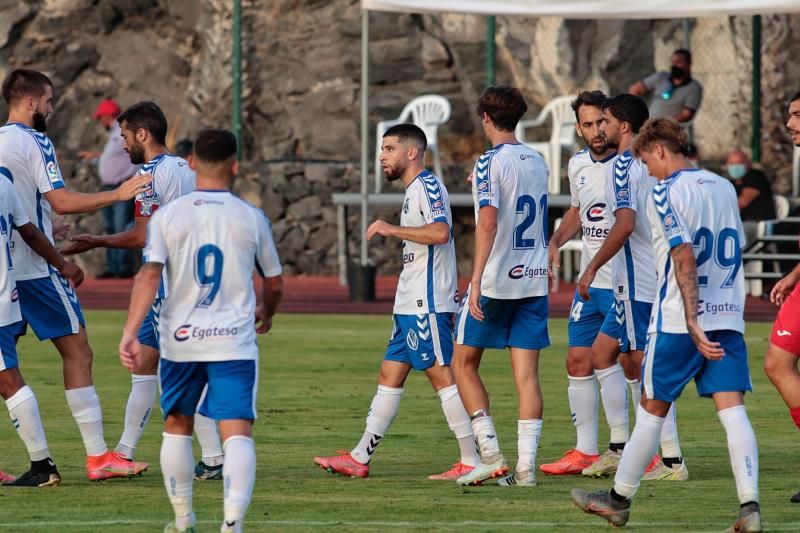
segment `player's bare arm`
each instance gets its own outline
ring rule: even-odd
[[[137,334],[155,298],[160,285],[163,267],[161,263],[148,262],[143,265],[135,278],[132,290],[127,319],[123,331],[122,338],[119,345],[120,359],[123,366],[132,371],[141,351],[141,346],[137,338]]]
[[[770,293],[770,298],[771,302],[779,306],[781,306],[792,291],[800,278],[800,264],[798,264],[789,274],[777,282]]]
[[[31,249],[43,258],[58,271],[61,275],[70,280],[75,287],[78,287],[82,282],[84,278],[84,273],[76,264],[65,260],[62,256],[53,246],[45,234],[38,229],[33,223],[28,223],[15,228],[16,230]]]
[[[699,352],[705,357],[711,360],[719,360],[724,356],[724,352],[719,343],[709,341],[705,333],[698,323],[697,314],[699,299],[699,292],[695,259],[692,245],[688,243],[683,243],[671,249],[670,256],[675,265],[675,276],[683,300],[687,329]]]
[[[626,208],[616,210],[615,217],[615,222],[610,231],[607,237],[586,268],[578,283],[577,289],[582,298],[589,300],[589,288],[595,278],[598,271],[619,252],[635,229],[636,219],[636,214],[634,210]]]
[[[484,317],[480,304],[481,284],[482,277],[497,234],[497,208],[490,206],[480,207],[478,220],[475,233],[475,255],[473,263],[473,270],[469,292],[469,306],[470,314],[477,320],[482,321]]]
[[[418,227],[406,227],[390,224],[380,218],[370,225],[367,231],[366,236],[368,240],[377,235],[396,238],[414,242],[419,244],[428,245],[446,244],[450,239],[450,226],[444,222],[435,222]]]
[[[579,230],[581,226],[579,208],[572,206],[566,212],[561,223],[554,233],[550,241],[549,254],[549,263],[551,270],[552,277],[552,268],[560,268],[559,248],[572,238]]]
[[[82,234],[74,236],[70,238],[71,243],[62,249],[61,253],[65,255],[78,254],[96,248],[101,247],[123,249],[140,249],[144,247],[146,242],[148,217],[136,217],[132,228],[126,231],[110,235],[100,235]]]
[[[115,202],[129,200],[145,190],[152,179],[152,175],[144,174],[132,178],[126,181],[115,190],[92,193],[82,193],[61,188],[46,192],[44,196],[56,212],[61,215],[89,212],[108,206]]]
[[[256,332],[260,334],[266,333],[271,329],[272,323],[272,319],[282,298],[283,288],[283,278],[280,274],[279,276],[268,277],[262,278],[262,294],[261,301],[256,307],[255,313],[257,322]]]

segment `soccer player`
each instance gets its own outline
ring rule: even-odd
[[[458,306],[457,272],[450,206],[447,191],[441,180],[424,167],[424,156],[427,142],[424,132],[412,123],[392,126],[383,136],[380,159],[388,181],[401,180],[406,189],[399,227],[379,219],[368,228],[366,238],[379,236],[402,239],[403,264],[394,305],[393,330],[378,376],[378,387],[366,420],[366,429],[356,447],[350,452],[331,457],[314,457],[314,463],[331,472],[362,478],[369,476],[369,464],[375,449],[388,430],[398,411],[405,381],[412,369],[423,370],[440,398],[444,415],[459,444],[461,457],[449,471],[429,476],[430,480],[454,480],[471,471],[479,462],[469,418],[460,399],[450,366],[453,349],[453,318]]]
[[[800,371],[798,371],[798,357],[800,357],[800,282],[800,264],[774,286],[770,294],[771,301],[781,307],[774,323],[769,345],[764,362],[765,372],[782,397],[790,411],[790,415],[795,424],[800,429]],[[789,119],[786,126],[791,134],[794,145],[800,147],[800,91],[791,99],[789,107]],[[800,491],[790,498],[793,503],[800,503]]]
[[[133,165],[142,165],[139,174],[150,174],[154,178],[146,190],[136,196],[134,226],[125,232],[109,235],[78,235],[71,238],[72,243],[62,251],[66,254],[79,253],[99,247],[122,249],[142,249],[145,245],[148,222],[158,208],[195,189],[195,174],[185,159],[170,154],[165,145],[168,123],[164,113],[155,103],[144,101],[130,106],[117,117],[125,149]],[[157,371],[159,354],[158,321],[159,312],[167,293],[167,287],[163,283],[139,334],[139,339],[142,345],[142,356],[132,374],[132,385],[126,408],[124,430],[115,451],[132,461],[135,449],[144,431],[156,398],[158,383]],[[203,447],[203,458],[197,466],[199,477],[221,478],[222,452],[214,422],[203,419],[198,426],[207,430],[198,431]]]
[[[83,273],[75,264],[65,261],[58,253],[44,234],[31,223],[11,183],[6,177],[0,176],[0,335],[0,395],[4,399],[12,421],[29,454],[31,464],[30,469],[18,478],[0,472],[0,483],[6,486],[44,487],[58,485],[62,479],[51,457],[40,416],[38,402],[32,390],[25,382],[18,366],[15,333],[18,327],[17,323],[22,320],[11,252],[11,233],[16,230],[31,249],[49,263],[52,267],[76,286],[83,281]],[[5,174],[4,167],[0,167],[0,173]]]
[[[585,273],[588,265],[609,234],[609,212],[606,196],[607,177],[612,171],[617,154],[614,148],[609,145],[601,129],[603,121],[602,107],[607,98],[603,91],[582,91],[572,104],[576,117],[577,134],[584,140],[586,148],[573,155],[568,164],[568,174],[570,185],[571,205],[553,236],[549,252],[549,262],[556,269],[559,265],[559,249],[582,228],[581,274]],[[588,298],[582,296],[576,291],[572,304],[568,324],[568,351],[566,361],[568,380],[568,399],[577,436],[576,445],[555,462],[541,465],[540,469],[547,474],[556,475],[580,474],[583,470],[599,459],[598,434],[598,377],[594,372],[590,355],[592,346],[606,317],[614,305],[610,265],[603,265],[598,271],[588,290]],[[627,419],[626,406],[607,398],[611,393],[617,398],[626,392],[603,386],[600,391],[611,431],[611,448],[620,449],[624,443],[621,434],[621,420]]]
[[[622,418],[609,423],[611,431],[611,445],[596,462],[583,470],[583,476],[604,476],[615,473],[624,445],[629,439],[626,385],[623,369],[617,361],[621,351],[630,353],[633,368],[637,371],[636,382],[631,387],[635,406],[640,400],[639,374],[644,353],[648,324],[656,291],[656,272],[650,222],[647,215],[646,206],[655,184],[647,169],[631,152],[635,137],[649,116],[647,104],[639,96],[621,94],[607,100],[603,105],[603,122],[600,128],[609,143],[620,154],[606,180],[607,198],[612,226],[608,235],[587,266],[578,283],[577,292],[585,299],[589,299],[589,288],[599,268],[610,262],[615,303],[614,311],[608,313],[591,349],[592,364],[599,382],[606,411],[622,414]],[[661,442],[665,458],[654,458],[655,466],[645,474],[644,479],[687,480],[688,472],[683,462],[675,424],[674,403],[663,425]],[[611,407],[608,402],[617,402]]]
[[[130,371],[139,366],[143,351],[137,336],[161,284],[163,270],[171,293],[162,305],[159,324],[161,356],[160,368],[161,404],[165,419],[160,462],[167,491],[176,519],[164,531],[194,532],[195,518],[192,508],[192,481],[193,473],[192,434],[195,411],[217,421],[224,441],[224,517],[221,532],[240,532],[253,489],[256,467],[255,445],[252,436],[258,379],[258,348],[255,334],[268,332],[282,293],[282,270],[272,236],[270,222],[262,211],[229,193],[237,169],[235,137],[227,130],[206,130],[198,134],[190,164],[196,172],[197,189],[161,207],[150,220],[142,268],[136,276],[128,315],[120,345],[120,359]],[[258,306],[252,280],[256,270],[262,279],[262,298]],[[199,402],[207,385],[206,398]]]
[[[492,148],[477,159],[473,172],[472,189],[476,216],[475,249],[471,282],[458,316],[453,366],[459,393],[470,418],[480,455],[480,463],[475,469],[456,480],[459,485],[477,485],[490,478],[499,478],[499,485],[536,486],[535,461],[542,424],[543,405],[538,373],[539,351],[549,345],[547,283],[547,201],[548,169],[542,157],[516,139],[513,131],[528,107],[519,89],[506,86],[488,87],[480,97],[476,110]],[[518,461],[513,474],[507,475],[509,470],[501,450],[489,408],[489,397],[478,372],[484,348],[503,349],[510,348],[511,365],[518,396]]]
[[[63,359],[63,375],[67,403],[80,430],[87,455],[87,477],[91,480],[135,476],[148,468],[145,463],[136,463],[108,450],[103,434],[102,412],[92,379],[92,354],[80,305],[72,287],[60,273],[52,270],[19,236],[12,237],[12,257],[15,269],[22,319],[14,333],[17,338],[25,333],[29,324],[40,340],[51,340]],[[145,189],[152,177],[145,175],[130,179],[114,190],[90,194],[71,191],[66,188],[59,168],[54,146],[46,134],[46,118],[52,111],[53,85],[48,77],[38,71],[19,69],[11,72],[2,83],[2,95],[9,108],[8,122],[0,128],[0,167],[7,178],[11,179],[28,217],[52,241],[51,210],[63,214],[93,211],[117,201],[129,200]]]
[[[683,154],[687,143],[687,135],[673,118],[661,118],[647,122],[634,143],[634,152],[647,166],[650,173],[659,181],[648,204],[658,272],[658,293],[651,318],[643,372],[643,396],[630,440],[624,449],[612,490],[592,493],[577,489],[572,490],[572,500],[585,512],[601,516],[617,527],[627,523],[631,503],[646,467],[657,448],[664,418],[686,384],[693,379],[701,396],[713,398],[719,418],[726,432],[730,459],[740,503],[740,516],[730,531],[745,532],[761,531],[758,497],[758,451],[754,433],[743,404],[744,392],[751,390],[744,331],[743,311],[745,296],[741,249],[744,239],[735,190],[728,180],[710,172],[692,167]]]

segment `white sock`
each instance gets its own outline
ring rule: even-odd
[[[192,510],[192,490],[194,467],[194,462],[191,436],[171,434],[164,432],[160,455],[160,462],[165,486],[169,499],[174,511],[178,528],[184,528],[194,524],[194,514]]]
[[[542,419],[531,419],[529,420],[518,420],[518,459],[516,471],[522,471],[530,469],[535,469],[536,463],[536,458],[542,426]]]
[[[643,407],[638,406],[635,426],[630,439],[623,452],[614,481],[614,489],[617,494],[627,498],[632,498],[637,491],[646,468],[657,450],[661,429],[664,419],[647,412]]]
[[[598,386],[596,378],[592,375],[587,377],[575,377],[569,376],[568,396],[574,425],[576,426],[577,438],[576,449],[586,454],[593,455],[598,455]]]
[[[197,412],[194,417],[194,430],[201,447],[202,459],[205,464],[209,466],[217,466],[224,463],[223,452],[217,427],[216,421]]]
[[[78,426],[83,440],[87,456],[97,456],[105,454],[108,450],[104,438],[102,412],[99,400],[94,386],[65,390],[67,403]]]
[[[606,369],[595,372],[600,386],[600,394],[610,431],[609,442],[618,444],[627,442],[629,438],[628,390],[622,367],[618,363]]]
[[[158,387],[158,375],[139,375],[133,374],[131,379],[132,385],[127,404],[125,415],[125,424],[123,433],[115,451],[129,459],[133,459],[134,451],[145,429],[156,399]]]
[[[743,404],[718,411],[718,416],[726,431],[731,464],[735,479],[740,503],[757,502],[759,498],[758,483],[758,449],[755,435]]]
[[[39,412],[38,402],[33,392],[26,384],[12,396],[5,401],[11,420],[26,448],[32,461],[39,461],[49,458],[50,454]]]
[[[662,453],[662,457],[671,458],[680,458],[682,455],[677,429],[676,414],[676,404],[673,402],[664,420],[660,437],[660,442]]]
[[[238,533],[242,530],[243,519],[251,500],[255,480],[256,466],[256,457],[255,446],[253,438],[237,435],[228,438],[223,445],[224,453],[226,457],[223,468],[224,490],[224,522],[223,527],[232,528]]]
[[[467,414],[459,395],[456,384],[441,389],[437,392],[440,398],[444,414],[451,430],[454,434],[458,442],[461,456],[460,462],[469,466],[477,466],[480,461],[476,446],[469,415]]]
[[[351,456],[357,461],[363,464],[368,464],[379,442],[383,438],[398,412],[404,389],[378,385],[377,391],[373,399],[366,421],[366,430],[357,446],[351,452]]]
[[[630,388],[631,399],[631,403],[633,406],[634,415],[637,413],[639,405],[641,401],[641,382],[638,380],[631,380],[625,379]]]
[[[497,433],[491,416],[481,416],[471,420],[472,427],[477,443],[481,460],[485,464],[489,464],[497,460],[497,457],[501,455]]]

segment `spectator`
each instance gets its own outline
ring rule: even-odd
[[[102,152],[83,151],[78,154],[83,160],[97,160],[102,190],[111,190],[135,174],[139,167],[131,164],[129,156],[124,149],[120,128],[115,119],[121,113],[121,109],[113,99],[106,99],[101,102],[91,117],[96,120],[108,131],[108,137]],[[98,276],[102,278],[124,278],[133,276],[135,256],[131,250],[113,249],[106,250],[106,262],[105,271]],[[125,231],[133,221],[133,200],[125,202],[118,202],[102,209],[106,234],[112,234]]]
[[[733,183],[737,192],[738,204],[745,231],[747,242],[751,243],[756,237],[757,225],[759,221],[774,219],[776,215],[775,205],[771,186],[762,170],[752,168],[752,163],[747,154],[740,149],[734,149],[728,155],[726,161],[726,171]]]
[[[690,142],[686,147],[684,154],[686,158],[694,168],[704,168],[701,159],[700,154],[696,145]]]
[[[629,93],[640,96],[651,92],[649,107],[650,118],[673,117],[680,123],[687,123],[693,119],[700,106],[703,92],[702,86],[691,77],[691,51],[684,49],[678,49],[672,54],[670,72],[656,72],[633,84],[629,89]]]

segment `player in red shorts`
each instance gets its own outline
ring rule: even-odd
[[[776,284],[770,294],[770,300],[781,308],[774,323],[769,347],[765,357],[765,372],[779,392],[787,405],[794,423],[800,428],[800,370],[798,370],[798,361],[800,357],[800,283],[800,264],[794,270]],[[787,126],[795,146],[800,146],[800,91],[790,101]],[[790,499],[795,503],[800,503],[800,491]]]

